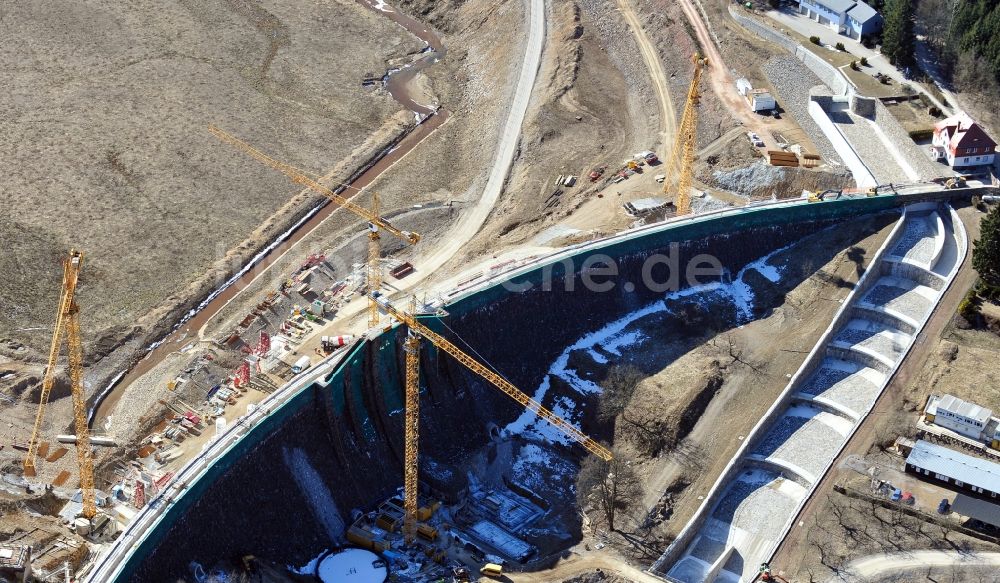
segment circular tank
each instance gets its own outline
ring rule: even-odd
[[[317,574],[322,583],[384,583],[388,575],[388,570],[383,560],[377,555],[369,551],[357,548],[349,548],[328,555],[319,563]]]

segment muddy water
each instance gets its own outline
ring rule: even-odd
[[[162,362],[167,355],[178,351],[188,343],[196,340],[197,331],[223,308],[229,300],[246,288],[260,272],[282,256],[295,243],[303,238],[321,224],[323,220],[338,209],[337,205],[323,203],[311,211],[293,227],[281,235],[253,259],[235,276],[210,294],[200,305],[185,316],[172,332],[152,346],[143,358],[126,372],[117,376],[107,388],[96,397],[89,416],[91,425],[101,427],[116,407],[124,391],[130,384]],[[426,43],[427,47],[419,58],[405,67],[388,71],[383,78],[384,87],[398,103],[415,114],[421,123],[410,133],[368,167],[347,182],[352,188],[348,197],[373,181],[446,121],[449,111],[416,102],[411,96],[410,87],[415,75],[442,59],[446,51],[440,38],[423,24],[401,13],[380,0],[358,0],[358,3],[392,20]],[[342,186],[336,192],[343,193],[346,189]]]
[[[406,108],[421,115],[427,115],[435,111],[433,106],[416,102],[411,96],[410,90],[411,84],[416,75],[440,60],[445,56],[446,50],[439,37],[425,25],[390,6],[382,0],[357,0],[359,4],[367,7],[392,20],[423,41],[426,45],[423,56],[405,67],[388,72],[383,79],[384,86],[394,98]]]

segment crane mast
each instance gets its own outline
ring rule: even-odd
[[[471,371],[488,381],[509,397],[525,407],[594,454],[606,461],[612,460],[613,454],[609,450],[533,399],[504,378],[483,365],[442,336],[421,323],[411,314],[396,308],[381,294],[371,294],[381,309],[397,320],[407,325],[409,329],[423,337],[436,347],[450,355]]]
[[[45,411],[54,382],[56,367],[64,335],[67,343],[75,427],[77,440],[76,445],[80,475],[80,483],[83,499],[83,515],[88,519],[96,516],[96,507],[94,489],[93,462],[90,449],[89,429],[87,425],[85,397],[82,375],[82,345],[79,318],[79,308],[75,299],[75,295],[84,254],[72,249],[69,256],[63,260],[64,273],[58,310],[39,402],[39,406],[23,465],[24,475],[32,477],[37,475],[36,458]]]
[[[405,360],[405,409],[404,432],[405,436],[404,457],[404,539],[407,544],[412,543],[416,535],[416,517],[418,505],[418,462],[419,440],[419,362],[420,340],[417,334],[410,331],[404,344]]]
[[[698,112],[697,108],[700,98],[700,81],[703,69],[708,63],[696,52],[692,58],[694,65],[694,71],[681,120],[670,157],[663,189],[664,193],[669,194],[670,188],[676,184],[676,191],[675,202],[677,210],[677,215],[685,215],[691,212],[690,192],[693,176],[693,165],[697,136],[696,132]]]

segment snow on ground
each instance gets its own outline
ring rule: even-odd
[[[552,487],[546,483],[562,483],[568,480],[573,480],[576,470],[571,463],[560,457],[553,456],[550,452],[535,444],[528,443],[522,447],[512,466],[512,476],[514,481],[536,493],[545,491]]]
[[[788,249],[791,245],[776,250],[746,265],[730,281],[714,282],[677,291],[666,294],[663,300],[657,300],[612,322],[593,332],[587,334],[565,349],[553,363],[533,395],[535,401],[542,402],[551,387],[552,378],[556,377],[570,386],[581,395],[599,393],[601,389],[595,382],[580,378],[575,371],[568,366],[571,353],[578,350],[586,350],[598,364],[608,364],[608,358],[594,347],[599,345],[604,352],[621,356],[624,350],[638,346],[647,338],[641,331],[627,329],[632,325],[651,315],[668,311],[671,300],[692,299],[707,307],[711,300],[721,296],[735,305],[740,324],[752,318],[755,297],[751,286],[743,280],[745,276],[752,269],[773,283],[780,280],[782,268],[769,264],[770,259],[777,254]],[[543,439],[552,442],[570,444],[572,439],[536,416],[533,411],[525,410],[520,417],[505,427],[505,432]],[[551,408],[556,414],[579,427],[579,405],[570,397],[561,397],[553,401]]]
[[[315,575],[317,571],[317,567],[320,559],[330,549],[325,549],[305,565],[297,568],[293,566],[289,565],[287,567],[290,572],[300,575]]]
[[[283,451],[283,458],[286,465],[292,474],[314,517],[324,529],[331,542],[342,542],[346,527],[345,523],[338,509],[331,492],[316,469],[311,464],[305,451],[299,448],[285,449]]]

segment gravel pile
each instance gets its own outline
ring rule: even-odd
[[[817,85],[821,86],[821,92],[828,95],[832,93],[807,67],[796,58],[787,55],[772,58],[760,68],[775,88],[779,96],[779,101],[787,112],[791,114],[798,124],[811,138],[824,161],[837,164],[842,163],[831,143],[827,140],[819,127],[808,113],[810,90]]]
[[[746,197],[757,197],[773,191],[775,185],[783,181],[786,175],[786,169],[779,167],[771,166],[762,161],[758,160],[746,167],[723,171],[713,171],[713,177],[718,186],[722,188]]]

